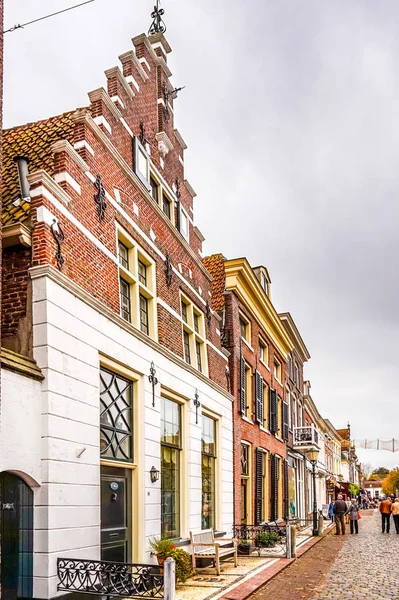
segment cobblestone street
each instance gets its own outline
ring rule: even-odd
[[[393,532],[394,528],[392,522],[390,535],[381,533],[380,516],[378,512],[363,513],[359,525],[359,535],[348,534],[344,537],[331,534],[318,544],[252,596],[250,600],[267,600],[272,597],[278,596],[280,600],[384,600],[399,599],[399,564],[397,559],[399,547],[399,537]]]
[[[390,535],[381,533],[380,514],[375,511],[373,515],[363,517],[359,523],[359,535],[349,535],[337,558],[330,569],[325,580],[320,589],[316,590],[311,600],[333,600],[360,599],[386,600],[399,598],[399,565],[398,558],[399,540],[392,522]]]

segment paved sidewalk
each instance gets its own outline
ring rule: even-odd
[[[315,589],[312,600],[388,600],[399,598],[399,538],[391,522],[391,534],[381,534],[380,514],[376,510],[372,516],[364,516],[359,523],[359,535],[346,535],[346,541],[330,569],[324,582]]]

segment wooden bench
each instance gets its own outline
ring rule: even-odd
[[[196,559],[212,559],[217,571],[217,575],[220,575],[220,559],[229,556],[234,555],[234,564],[237,568],[237,538],[219,538],[215,542],[214,535],[212,528],[207,530],[203,530],[199,533],[194,534],[190,531],[190,539],[192,547],[192,559],[193,571],[196,572]],[[233,543],[233,547],[225,547],[220,545],[220,542],[228,542]]]

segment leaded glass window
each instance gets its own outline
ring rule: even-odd
[[[184,354],[185,361],[189,364],[191,364],[190,343],[190,337],[188,332],[184,330],[183,333]]]
[[[138,260],[138,274],[139,280],[142,285],[147,286],[147,268],[145,264],[140,260]]]
[[[241,444],[241,474],[244,475],[249,475],[249,455],[248,457],[249,450],[249,446],[245,444]]]
[[[202,366],[201,349],[201,345],[197,340],[196,343],[196,349],[197,363],[198,369],[201,373],[202,371]]]
[[[121,314],[122,318],[131,323],[131,300],[130,287],[129,283],[124,280],[125,279],[120,278],[120,294]]]
[[[182,300],[181,305],[181,310],[182,318],[185,323],[188,323],[187,308],[187,306]]]
[[[202,514],[202,529],[215,528],[215,478],[216,456],[216,421],[213,419],[204,415],[202,417]]]
[[[142,332],[148,335],[149,334],[149,330],[148,307],[148,300],[144,296],[140,294],[140,327]]]
[[[118,247],[119,251],[118,253],[119,255],[119,261],[120,265],[124,267],[125,269],[129,270],[129,251],[127,247],[121,242],[119,241]]]
[[[120,461],[133,461],[133,437],[132,416],[133,386],[132,382],[116,374],[102,368],[100,371],[100,453],[101,457]]]
[[[180,537],[180,463],[181,441],[181,406],[177,403],[162,397],[161,402],[161,532],[163,536],[171,538],[176,538]]]

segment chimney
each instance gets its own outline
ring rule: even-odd
[[[23,156],[17,156],[13,159],[17,166],[20,188],[20,196],[13,204],[16,206],[18,206],[22,200],[26,202],[30,202],[30,188],[28,180],[29,171],[28,168],[28,164],[29,160]]]

